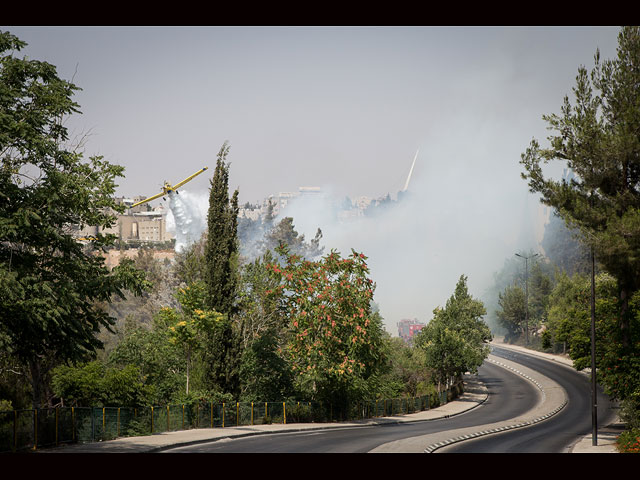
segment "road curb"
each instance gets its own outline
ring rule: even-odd
[[[527,421],[480,431],[451,438],[428,446],[424,449],[424,453],[432,453],[441,448],[467,440],[524,427],[530,426],[546,420],[552,417],[561,411],[567,404],[566,394],[564,394],[562,403],[544,415],[539,416]],[[533,383],[541,392],[544,404],[547,396],[544,387],[539,381],[527,374],[507,364],[491,359],[487,359],[486,361],[512,371]]]

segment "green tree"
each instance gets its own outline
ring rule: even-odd
[[[131,407],[149,404],[150,398],[150,388],[144,384],[137,366],[133,365],[128,365],[123,368],[110,368],[98,361],[92,361],[78,366],[68,366],[62,365],[55,368],[52,375],[52,385],[54,393],[66,402],[67,406],[106,406],[116,407],[126,406]]]
[[[241,285],[239,293],[239,311],[237,316],[244,346],[246,348],[255,340],[267,332],[275,332],[278,336],[283,332],[286,325],[286,318],[279,306],[278,300],[271,293],[280,285],[280,277],[265,267],[276,261],[271,251],[267,251],[262,257],[244,265],[241,272]]]
[[[611,340],[617,338],[619,303],[617,282],[613,276],[601,272],[595,278],[596,295],[595,310],[596,354],[597,380],[603,387],[605,392],[613,398],[621,400],[620,417],[626,423],[627,429],[637,429],[640,424],[640,357],[632,351],[628,353],[621,349],[618,343]],[[563,273],[549,298],[549,330],[552,342],[559,343],[565,346],[576,369],[580,370],[591,366],[591,280],[589,275],[574,274],[570,277]],[[640,345],[640,292],[636,292],[628,304],[633,316],[630,324],[632,345]]]
[[[72,236],[74,226],[112,227],[116,219],[112,211],[122,212],[124,207],[116,204],[113,198],[116,177],[121,176],[124,169],[94,156],[84,163],[81,154],[65,146],[69,139],[63,120],[65,116],[79,112],[79,107],[72,99],[76,86],[59,78],[53,65],[41,61],[17,58],[12,54],[27,45],[8,32],[0,32],[0,292],[0,330],[10,338],[11,353],[27,367],[31,382],[34,408],[45,401],[49,370],[59,362],[90,359],[101,345],[95,334],[103,327],[110,328],[114,321],[96,302],[110,300],[115,294],[124,297],[125,289],[139,295],[145,286],[144,277],[129,261],[110,271],[106,268],[102,257],[92,252],[113,243],[115,237],[98,235],[87,249]]]
[[[276,252],[286,260],[284,267],[275,262],[267,267],[280,276],[283,283],[271,293],[280,298],[288,317],[289,331],[286,354],[296,377],[296,383],[302,391],[308,392],[312,399],[332,404],[342,409],[346,409],[351,400],[366,398],[372,394],[370,381],[379,373],[385,361],[383,357],[383,330],[381,316],[371,308],[375,286],[368,276],[368,268],[365,255],[353,251],[349,257],[343,259],[335,250],[318,261],[310,261],[289,253],[288,247],[281,245]]]
[[[162,309],[159,314],[169,326],[169,338],[171,342],[177,344],[183,349],[186,356],[186,396],[189,397],[190,372],[194,353],[201,349],[207,334],[223,323],[224,315],[213,310],[207,309],[205,305],[205,285],[201,283],[195,283],[178,290],[177,294],[181,309],[180,311],[166,307]]]
[[[240,395],[242,386],[240,373],[243,351],[242,337],[239,330],[229,315],[224,315],[215,329],[206,331],[200,358],[202,372],[202,387],[209,392],[217,394],[228,394],[237,399]]]
[[[147,387],[152,388],[150,402],[154,404],[167,404],[183,394],[186,380],[184,353],[180,346],[170,341],[170,323],[157,312],[151,326],[141,325],[132,319],[127,320],[122,339],[110,353],[106,365],[111,368],[125,368],[129,365],[134,365],[139,368],[141,377]]]
[[[300,235],[295,229],[292,217],[284,217],[271,229],[266,233],[260,249],[263,253],[269,251],[276,251],[279,245],[283,244],[287,246],[290,254],[300,256],[308,260],[314,260],[322,254],[324,247],[319,246],[322,238],[322,230],[318,228],[314,237],[309,243],[305,242],[305,234]]]
[[[208,240],[208,236],[205,231],[199,240],[193,242],[175,254],[174,270],[175,274],[179,281],[185,284],[191,284],[200,281],[205,281],[206,273],[205,250]]]
[[[238,240],[237,232],[238,226],[238,189],[229,197],[229,165],[226,161],[229,149],[226,141],[218,152],[216,168],[211,182],[208,215],[208,226],[204,254],[205,266],[204,277],[206,288],[206,308],[224,314],[225,318],[216,329],[207,333],[206,347],[203,352],[203,359],[206,376],[205,382],[209,389],[213,389],[238,396],[240,391],[239,370],[241,354],[240,334],[233,321],[238,311],[239,265]]]
[[[242,391],[241,398],[245,401],[274,401],[283,400],[294,395],[294,379],[291,367],[283,354],[279,332],[274,329],[269,329],[258,334],[247,348],[243,349],[243,359],[239,370],[242,381]]]
[[[432,320],[416,335],[415,344],[425,351],[425,358],[427,366],[433,370],[439,389],[443,386],[447,386],[456,381],[467,371],[475,373],[489,354],[489,347],[487,343],[491,341],[492,335],[488,327],[481,317],[486,314],[486,310],[482,302],[474,298],[469,294],[467,286],[467,277],[462,275],[457,283],[454,294],[448,299],[445,308],[436,308]]]
[[[590,75],[582,65],[579,69],[574,90],[575,106],[566,95],[560,114],[545,115],[543,118],[557,135],[549,137],[550,146],[542,149],[535,138],[520,159],[525,171],[522,175],[528,182],[531,191],[540,193],[542,202],[554,208],[570,228],[580,232],[582,242],[592,249],[603,268],[614,276],[618,282],[620,305],[617,339],[626,354],[632,354],[630,299],[640,287],[640,155],[640,88],[640,29],[636,27],[622,27],[618,37],[617,58],[600,62],[599,50],[595,55],[595,65]],[[562,162],[575,174],[573,179],[559,181],[545,176],[541,163],[547,163],[554,160]]]
[[[505,336],[505,341],[509,343],[517,339],[524,333],[526,313],[526,301],[524,289],[517,285],[513,285],[505,288],[504,292],[499,293],[499,298],[498,303],[499,309],[496,314],[501,326],[508,332]]]
[[[225,141],[218,154],[216,168],[211,183],[209,201],[207,239],[204,253],[206,265],[205,280],[208,289],[207,294],[207,303],[209,308],[218,312],[226,314],[235,313],[238,278],[238,241],[237,237],[238,199],[238,190],[235,190],[230,199],[228,189],[229,166],[226,160],[229,148]]]
[[[396,398],[402,396],[406,396],[415,397],[429,393],[431,386],[431,371],[426,365],[425,351],[421,348],[407,344],[402,338],[387,336],[386,340],[388,347],[388,351],[387,356],[389,364],[389,370],[385,373],[384,383],[381,385],[382,389],[382,395],[386,398]]]
[[[534,331],[542,326],[545,323],[549,296],[553,288],[553,277],[546,272],[543,263],[539,262],[535,262],[531,267],[528,280],[529,284],[528,288],[529,292],[528,298],[529,304],[529,328]]]

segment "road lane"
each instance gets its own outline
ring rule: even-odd
[[[270,453],[361,453],[371,451],[384,444],[404,439],[447,432],[467,427],[481,426],[521,416],[532,409],[542,401],[540,391],[530,381],[515,373],[494,364],[487,362],[479,368],[478,378],[485,383],[489,391],[489,399],[479,407],[461,415],[449,418],[406,424],[393,424],[328,430],[318,432],[288,433],[265,435],[212,442],[167,450],[169,452]],[[419,452],[427,445],[421,444]]]
[[[591,431],[591,389],[589,377],[567,366],[515,351],[494,347],[493,355],[526,365],[560,384],[566,392],[568,406],[548,420],[525,428],[478,438],[440,449],[438,453],[558,453],[569,452],[576,442]],[[615,405],[600,391],[598,397],[598,422],[604,424],[611,422],[615,416]]]

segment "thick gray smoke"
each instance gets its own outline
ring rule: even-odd
[[[528,192],[525,182],[520,177],[520,165],[491,169],[481,162],[469,162],[468,157],[450,157],[445,163],[431,158],[421,149],[406,192],[390,193],[393,201],[362,216],[344,215],[344,196],[334,195],[331,186],[321,186],[322,194],[300,196],[289,203],[274,220],[274,225],[285,216],[293,217],[295,230],[309,242],[320,227],[323,235],[321,242],[325,255],[333,249],[347,256],[352,248],[367,255],[371,278],[377,285],[374,298],[385,321],[385,327],[392,335],[397,333],[397,322],[405,318],[427,322],[432,318],[434,308],[444,305],[453,292],[460,275],[467,275],[470,293],[478,299],[493,283],[493,276],[515,252],[539,248],[547,214],[536,198]],[[175,228],[176,252],[197,240],[205,229],[208,199],[206,195],[183,191],[170,197],[171,214],[168,219],[168,228]],[[408,175],[413,158],[409,156],[403,170]],[[397,191],[406,186],[405,177],[398,186]]]
[[[494,273],[501,269],[506,259],[523,250],[538,249],[544,227],[546,212],[520,178],[517,164],[512,168],[490,169],[486,164],[469,162],[467,157],[457,159],[450,157],[446,163],[425,157],[418,159],[407,191],[390,195],[393,200],[387,207],[375,209],[371,215],[339,219],[335,214],[335,201],[330,195],[301,198],[291,203],[281,215],[293,217],[296,230],[311,239],[319,226],[322,230],[325,253],[335,249],[345,255],[350,253],[352,248],[368,256],[371,277],[376,283],[375,299],[389,332],[396,335],[398,320],[415,318],[426,324],[432,318],[434,308],[445,305],[461,275],[467,275],[470,293],[478,299],[492,286]],[[405,171],[409,171],[411,161],[409,157]]]

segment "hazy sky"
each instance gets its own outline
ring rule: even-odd
[[[216,155],[224,141],[230,142],[230,188],[239,188],[240,201],[261,202],[267,195],[296,190],[301,186],[320,186],[337,197],[382,196],[402,189],[417,148],[420,152],[410,188],[416,195],[416,209],[393,217],[394,224],[376,232],[359,225],[356,237],[325,227],[325,243],[344,249],[349,245],[370,255],[382,311],[391,332],[400,318],[430,319],[433,308],[446,302],[460,274],[466,273],[475,296],[490,276],[515,249],[524,248],[521,225],[533,199],[520,175],[519,159],[533,137],[543,142],[548,134],[541,115],[559,112],[565,95],[571,95],[579,65],[591,68],[598,47],[603,58],[615,57],[619,27],[68,27],[3,27],[30,45],[18,54],[56,64],[60,76],[84,89],[75,96],[83,114],[69,118],[68,125],[73,136],[89,133],[84,152],[127,167],[117,193],[126,196],[155,194],[165,180],[176,182],[207,165],[213,174]],[[399,298],[390,285],[404,284],[399,277],[427,276],[431,284]],[[210,175],[201,175],[187,186],[191,193],[207,193]],[[401,265],[399,272],[387,269],[390,264]],[[300,216],[296,224],[314,221]],[[420,253],[409,253],[410,242]]]

